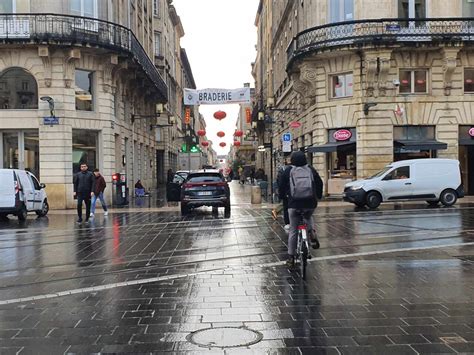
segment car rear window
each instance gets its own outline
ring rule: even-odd
[[[187,181],[191,183],[210,182],[219,182],[223,181],[223,180],[220,174],[198,174],[194,175],[189,176]]]

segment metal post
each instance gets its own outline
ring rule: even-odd
[[[270,185],[271,201],[272,205],[274,203],[273,198],[273,158],[273,131],[271,131],[271,135],[270,150],[271,155],[270,164],[271,164],[270,169]]]

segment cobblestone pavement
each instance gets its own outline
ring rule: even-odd
[[[233,184],[233,207],[231,219],[224,219],[222,210],[216,216],[208,209],[199,210],[183,219],[173,207],[166,209],[143,206],[126,210],[116,210],[106,217],[99,213],[89,225],[76,225],[74,214],[57,212],[47,218],[29,219],[21,225],[15,219],[0,223],[0,353],[38,353],[51,354],[107,352],[159,353],[294,354],[388,354],[474,353],[474,206],[468,203],[449,208],[429,208],[423,204],[385,205],[379,211],[356,210],[350,206],[325,204],[316,211],[317,228],[322,248],[314,251],[306,281],[302,280],[297,270],[288,270],[284,264],[287,236],[280,220],[272,221],[269,208],[253,207],[248,204],[249,188]],[[246,329],[256,330],[256,338],[247,337]],[[216,333],[196,332],[207,328],[214,328]],[[251,345],[236,347],[224,347],[244,344],[247,340]]]

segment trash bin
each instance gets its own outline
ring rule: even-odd
[[[262,196],[265,200],[266,202],[268,199],[268,187],[269,183],[268,182],[263,180],[259,182],[259,186],[261,190],[261,194]]]
[[[259,186],[252,186],[251,189],[251,203],[254,204],[261,204],[262,201],[261,190]]]

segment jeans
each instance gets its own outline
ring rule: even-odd
[[[93,214],[95,213],[96,203],[97,199],[99,199],[101,203],[102,207],[104,211],[107,211],[107,208],[104,197],[103,192],[100,192],[98,195],[94,194],[93,198],[92,196],[92,200],[91,213]]]
[[[289,213],[289,217],[290,225],[288,241],[288,254],[292,256],[296,255],[297,240],[298,234],[298,226],[300,223],[300,218],[301,212],[303,215],[303,222],[307,225],[308,237],[310,232],[313,228],[313,220],[312,215],[315,209],[294,209],[290,208],[288,211]]]
[[[82,219],[82,203],[84,202],[86,206],[86,220],[90,219],[89,218],[91,206],[91,198],[90,193],[77,193],[77,212],[79,219]]]

